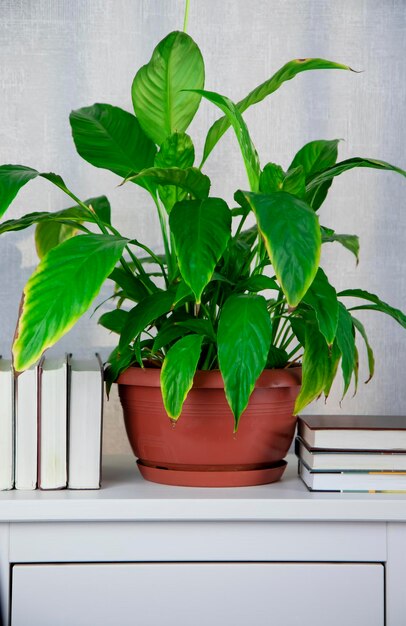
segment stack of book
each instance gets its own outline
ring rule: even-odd
[[[38,364],[14,378],[11,360],[0,358],[0,490],[17,489],[25,490],[42,489],[98,489],[100,485],[103,397],[103,370],[100,357],[96,354],[93,358],[85,360],[66,356],[59,358],[43,358]]]
[[[367,492],[406,492],[406,416],[337,416],[303,416],[298,419],[298,435],[295,441],[295,450],[299,460],[299,474],[310,491]]]

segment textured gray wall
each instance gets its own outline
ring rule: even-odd
[[[309,140],[321,138],[342,138],[341,159],[356,155],[380,158],[406,168],[406,129],[404,113],[406,90],[406,1],[393,0],[192,0],[188,30],[202,48],[206,63],[207,88],[217,90],[237,100],[291,58],[317,56],[349,64],[364,73],[358,74],[337,71],[305,73],[283,86],[274,96],[245,114],[263,164],[271,160],[287,166],[296,150]],[[78,195],[84,197],[106,193],[112,202],[117,227],[159,249],[160,245],[157,218],[141,189],[115,187],[119,181],[114,175],[91,167],[76,155],[70,136],[68,120],[69,110],[98,101],[116,104],[131,111],[130,85],[136,69],[148,60],[155,45],[168,31],[182,28],[183,0],[0,0],[0,163],[23,163],[42,170],[59,172]],[[339,231],[361,235],[361,259],[357,268],[351,254],[331,244],[324,249],[323,266],[338,288],[362,286],[396,306],[406,308],[405,207],[406,180],[392,174],[360,169],[337,178],[321,214],[321,222]],[[360,315],[365,322],[377,357],[376,377],[353,398],[344,399],[342,411],[393,414],[405,412],[406,335],[395,323],[379,315]],[[0,352],[8,352],[13,332],[21,289],[36,263],[32,232],[24,231],[0,238],[0,255],[3,270],[0,286]],[[212,192],[230,199],[235,188],[247,186],[235,138],[229,132],[208,160],[206,172],[213,180]],[[26,186],[7,215],[14,218],[26,211],[59,209],[69,205],[61,192],[41,180]],[[87,316],[63,341],[59,348],[84,353],[97,346],[105,355],[114,340]],[[205,132],[218,113],[205,103],[190,129],[199,153],[202,148]],[[310,410],[318,412],[339,412],[340,385],[336,385],[328,404],[316,403]],[[116,440],[115,403],[108,411],[107,449],[121,448]],[[366,357],[361,346],[362,365]]]

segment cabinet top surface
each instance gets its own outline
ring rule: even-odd
[[[297,475],[297,461],[293,455],[288,457],[288,467],[281,481],[277,483],[255,487],[210,489],[206,488],[171,487],[144,481],[137,470],[135,458],[128,456],[106,456],[103,463],[103,487],[99,490],[19,491],[15,490],[0,492],[0,522],[15,521],[25,522],[48,521],[268,521],[406,521],[406,494],[330,493],[313,493],[308,491]]]

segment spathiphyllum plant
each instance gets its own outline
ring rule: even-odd
[[[69,117],[73,138],[78,154],[92,165],[113,171],[125,185],[140,185],[151,198],[161,225],[163,255],[115,229],[106,196],[80,200],[65,184],[61,176],[20,165],[0,166],[0,216],[4,213],[22,186],[40,175],[69,195],[74,206],[58,212],[36,212],[0,223],[0,232],[19,230],[36,224],[36,247],[41,261],[25,286],[13,350],[15,370],[25,370],[72,327],[90,307],[106,278],[110,283],[117,308],[100,316],[99,323],[118,335],[118,344],[109,357],[108,385],[130,366],[161,368],[161,388],[167,415],[177,420],[197,370],[221,370],[227,399],[237,426],[260,374],[266,368],[287,368],[302,363],[302,387],[295,406],[296,413],[323,393],[327,397],[340,365],[345,395],[352,379],[358,381],[357,333],[366,344],[370,378],[374,371],[374,356],[356,311],[364,309],[385,313],[406,328],[406,316],[364,289],[348,289],[337,293],[319,263],[322,244],[329,242],[344,246],[358,259],[359,244],[357,235],[339,234],[319,222],[318,211],[335,177],[357,167],[391,170],[405,176],[406,172],[385,162],[360,156],[337,162],[338,140],[317,140],[304,145],[286,169],[273,162],[261,163],[242,114],[302,72],[317,70],[353,71],[348,66],[318,58],[294,59],[236,104],[224,95],[204,89],[204,62],[197,44],[184,32],[172,32],[157,45],[149,62],[136,73],[132,86],[133,114],[110,104],[99,103],[73,111]],[[229,206],[224,199],[210,195],[210,180],[204,172],[204,163],[229,127],[235,132],[247,174]],[[193,141],[186,131],[204,98],[220,110],[221,116],[208,131],[200,164],[196,159]]]

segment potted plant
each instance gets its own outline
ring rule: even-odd
[[[149,194],[158,215],[162,234],[163,255],[120,233],[112,224],[109,201],[103,196],[82,201],[65,184],[61,176],[18,165],[0,166],[0,217],[4,213],[22,186],[39,175],[69,195],[75,205],[55,213],[32,213],[0,223],[0,233],[36,225],[35,237],[40,263],[25,286],[13,349],[15,371],[25,370],[75,324],[92,303],[106,279],[111,281],[117,308],[102,315],[98,322],[120,337],[110,357],[106,374],[108,387],[118,379],[129,438],[145,478],[174,484],[217,485],[257,484],[279,479],[285,467],[284,458],[294,433],[296,414],[320,395],[328,395],[340,363],[345,395],[352,379],[358,382],[358,356],[355,338],[357,333],[366,344],[370,378],[374,370],[373,353],[356,310],[367,309],[386,313],[406,328],[406,316],[364,289],[350,289],[337,293],[319,263],[321,246],[328,241],[345,247],[358,258],[358,236],[338,233],[319,223],[318,212],[336,175],[358,167],[392,170],[405,176],[405,171],[380,160],[356,157],[337,163],[338,140],[310,141],[295,155],[287,170],[274,163],[261,165],[242,114],[249,107],[256,104],[303,71],[325,69],[352,71],[348,66],[322,59],[294,59],[236,104],[225,96],[204,89],[204,62],[198,46],[186,32],[172,32],[157,45],[149,62],[136,73],[131,90],[135,115],[110,104],[96,104],[71,112],[70,122],[77,153],[92,165],[113,171],[126,185],[137,184]],[[247,174],[230,207],[223,199],[210,196],[210,180],[202,171],[207,158],[230,126],[235,131]],[[203,97],[221,110],[221,116],[208,131],[200,164],[196,165],[193,141],[186,131]]]

